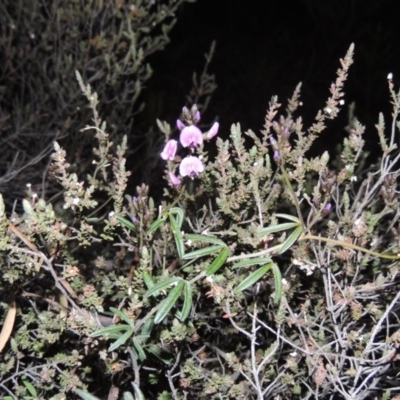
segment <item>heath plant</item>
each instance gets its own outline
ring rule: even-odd
[[[199,122],[204,116],[196,103],[185,107],[174,125],[157,121],[166,141],[159,151],[160,162],[165,165],[164,198],[158,204],[149,196],[149,187],[143,184],[133,194],[126,184],[129,176],[124,159],[130,144],[125,136],[116,146],[111,142],[105,122],[99,117],[97,95],[78,73],[78,82],[94,114],[93,124],[86,128],[98,142],[84,176],[71,170],[66,151],[55,141],[50,172],[63,189],[63,211],[60,215],[47,200],[30,191],[22,203],[23,212],[10,211],[0,202],[1,299],[3,328],[0,337],[0,389],[4,398],[161,399],[394,399],[396,395],[397,356],[400,339],[398,274],[400,239],[397,181],[400,173],[398,148],[400,97],[388,75],[388,85],[394,112],[388,130],[383,115],[379,114],[376,129],[382,156],[376,164],[366,169],[363,136],[365,128],[354,116],[350,105],[348,132],[335,159],[331,160],[327,152],[311,159],[307,153],[316,139],[328,132],[330,123],[345,106],[344,84],[353,59],[353,44],[341,61],[328,98],[310,127],[303,127],[299,84],[284,109],[275,96],[271,99],[262,132],[242,132],[239,124],[232,125],[229,140],[219,137],[226,128],[215,121]],[[216,157],[210,157],[208,151],[216,147]]]

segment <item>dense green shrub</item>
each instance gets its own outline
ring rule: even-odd
[[[398,303],[398,272],[400,236],[397,187],[399,154],[396,144],[399,127],[400,93],[395,93],[390,75],[388,79],[394,115],[387,138],[384,117],[380,114],[377,129],[383,156],[378,164],[367,169],[363,152],[363,126],[350,112],[347,136],[337,157],[331,161],[327,152],[313,160],[306,155],[316,137],[321,136],[344,105],[343,85],[354,56],[351,45],[330,88],[331,95],[310,128],[304,128],[299,112],[300,84],[283,112],[276,96],[271,101],[261,136],[249,131],[243,134],[239,124],[232,125],[229,141],[216,137],[218,124],[203,134],[196,126],[200,116],[197,107],[184,108],[178,124],[180,147],[168,122],[157,122],[168,141],[161,155],[166,162],[165,176],[167,184],[161,205],[154,202],[146,185],[138,186],[133,197],[127,190],[125,155],[129,146],[126,135],[114,147],[97,107],[102,103],[82,75],[77,74],[79,85],[92,109],[94,125],[84,129],[93,132],[97,144],[83,172],[75,172],[67,161],[68,153],[55,141],[49,174],[62,186],[62,213],[30,187],[21,212],[10,211],[0,202],[1,301],[4,312],[1,337],[0,390],[9,398],[79,398],[138,399],[282,399],[327,398],[344,399],[391,398],[397,390],[391,390],[396,374],[394,364],[399,340]],[[212,160],[207,151],[216,145],[217,155]],[[102,199],[109,201],[106,213]],[[245,146],[245,137],[252,141],[250,146]]]

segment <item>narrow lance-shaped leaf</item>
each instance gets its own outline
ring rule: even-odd
[[[139,359],[142,361],[146,359],[146,355],[138,339],[137,338],[133,338],[133,342],[134,346],[137,351]]]
[[[233,269],[250,266],[255,265],[265,264],[271,262],[271,259],[269,258],[252,258],[250,259],[246,259],[234,264],[232,267]]]
[[[173,234],[179,257],[181,260],[184,255],[184,246],[182,234],[175,218],[172,214],[169,214],[169,217]]]
[[[112,344],[110,346],[108,349],[109,352],[111,352],[118,348],[126,342],[134,333],[134,329],[132,328],[126,331],[123,335]]]
[[[280,247],[279,250],[278,254],[282,254],[283,253],[288,249],[295,243],[302,233],[302,227],[300,226],[294,230],[284,242]]]
[[[167,217],[163,216],[159,218],[152,223],[147,232],[148,235],[150,235],[152,234],[165,222],[166,218]]]
[[[93,337],[106,336],[111,339],[118,338],[119,338],[121,334],[120,332],[129,329],[130,326],[123,324],[119,324],[121,325],[114,325],[98,329],[89,336]]]
[[[133,382],[132,381],[132,385],[134,390],[135,396],[135,400],[145,400],[145,398],[142,392],[138,386]],[[125,398],[124,400],[126,400]]]
[[[249,287],[252,286],[260,280],[272,267],[273,263],[272,262],[270,263],[265,265],[253,272],[248,276],[238,285],[237,290],[238,291],[243,291]]]
[[[130,318],[122,311],[112,307],[110,307],[110,311],[114,313],[116,315],[121,319],[127,323],[131,326],[133,327],[134,325],[133,320]]]
[[[177,317],[182,321],[185,321],[189,314],[191,310],[192,304],[192,288],[190,283],[186,281],[185,280],[184,293],[184,303],[182,309],[182,310],[177,313]]]
[[[188,240],[190,240],[194,242],[201,242],[218,245],[225,246],[225,244],[222,240],[211,236],[196,234],[188,234],[184,237]]]
[[[290,222],[288,223],[284,223],[276,225],[269,226],[261,229],[258,231],[258,235],[265,235],[273,233],[278,232],[285,230],[291,229],[299,226],[299,224],[298,223]]]
[[[295,216],[287,214],[283,214],[279,213],[274,215],[279,218],[283,218],[297,223],[297,224],[301,224],[301,221]]]
[[[275,290],[274,297],[274,301],[277,305],[279,303],[282,295],[282,277],[281,272],[278,266],[277,266],[274,262],[272,266],[272,271],[274,276]]]
[[[136,227],[132,222],[128,220],[123,217],[119,216],[117,216],[118,221],[122,224],[120,225],[122,225],[135,232],[136,231]]]
[[[215,246],[211,246],[192,251],[193,252],[187,253],[181,258],[184,260],[188,260],[201,257],[219,252],[223,247],[224,246],[217,245]]]
[[[181,280],[177,285],[176,287],[172,289],[167,297],[163,302],[161,307],[158,311],[154,319],[155,324],[157,324],[163,320],[168,314],[180,296],[182,292],[184,285],[184,281]]]
[[[180,230],[182,226],[184,218],[184,213],[182,209],[177,207],[174,207],[169,210],[169,213],[175,215],[175,217],[178,229]]]
[[[154,294],[159,291],[163,290],[167,288],[172,284],[175,282],[179,281],[181,278],[175,277],[168,277],[170,278],[166,278],[156,284],[151,288],[143,295],[146,297],[148,297]]]
[[[206,272],[207,275],[212,275],[216,273],[223,265],[226,261],[230,254],[230,252],[228,248],[227,247],[223,247],[220,253],[210,265],[207,269]]]
[[[94,396],[87,392],[82,390],[76,389],[73,391],[80,396],[83,400],[101,400],[98,397]]]

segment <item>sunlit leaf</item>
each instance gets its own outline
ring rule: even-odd
[[[163,302],[154,319],[154,323],[157,324],[163,320],[168,314],[180,296],[184,287],[185,282],[182,279],[170,292],[167,297]]]
[[[135,400],[145,400],[145,398],[142,392],[138,386],[133,382],[132,381],[132,385],[134,390],[135,396]],[[125,398],[124,400],[126,400]],[[129,400],[128,398],[127,400]]]
[[[98,329],[89,336],[93,337],[106,336],[111,339],[120,337],[120,332],[126,330],[130,328],[130,326],[121,324],[119,325],[114,325]]]
[[[283,253],[287,250],[295,243],[302,233],[302,227],[300,226],[294,230],[284,242],[280,247],[279,250],[278,254],[282,254]]]
[[[253,286],[256,283],[272,268],[273,263],[271,262],[270,262],[253,272],[242,281],[238,286],[236,290],[239,291],[243,291],[249,287]]]
[[[285,230],[291,229],[299,226],[299,224],[298,223],[290,222],[289,223],[285,223],[271,226],[263,228],[258,231],[258,235],[265,235],[273,233],[278,232]]]
[[[181,280],[181,278],[175,277],[170,277],[163,279],[147,291],[146,292],[143,296],[148,297],[152,295],[157,292],[158,292],[167,288],[172,284]]]
[[[301,224],[301,221],[296,217],[292,215],[287,214],[283,214],[279,213],[274,215],[279,218],[283,218],[297,223],[297,224]]]
[[[211,236],[196,234],[188,234],[184,237],[188,240],[190,240],[194,242],[201,242],[225,246],[225,244],[222,240]]]
[[[134,333],[134,329],[132,328],[128,330],[113,343],[108,349],[109,352],[111,352],[118,348],[126,342]]]
[[[232,267],[233,269],[238,268],[250,266],[255,265],[265,264],[271,262],[271,259],[269,258],[249,258],[251,259],[246,259],[234,264]]]
[[[131,230],[135,232],[136,231],[136,227],[132,222],[128,220],[123,217],[119,216],[117,216],[118,221],[124,226]]]
[[[124,392],[123,395],[123,400],[135,400],[131,393],[127,392]]]
[[[176,221],[178,229],[180,230],[182,226],[184,218],[184,213],[182,209],[177,207],[174,207],[169,210],[169,213],[174,214],[175,216]]]
[[[137,338],[133,338],[133,342],[134,346],[137,351],[139,359],[142,361],[146,359],[146,355],[138,339]]]
[[[224,246],[216,245],[218,246],[211,246],[192,251],[193,252],[187,253],[181,258],[184,260],[188,260],[201,257],[219,252]]]
[[[191,310],[192,306],[192,288],[190,283],[185,281],[184,284],[185,284],[183,294],[184,292],[184,303],[181,311],[177,312],[176,316],[182,321],[185,321],[189,314]]]
[[[134,321],[130,318],[122,311],[112,307],[110,307],[110,311],[114,313],[113,314],[117,315],[119,318],[127,323],[131,326],[133,327],[134,325]]]
[[[210,265],[207,269],[206,272],[207,275],[212,275],[214,274],[223,266],[230,254],[230,252],[228,248],[227,247],[223,247],[220,253]]]
[[[166,220],[166,216],[163,216],[159,218],[152,223],[147,232],[148,235],[150,235],[154,233],[165,221]]]
[[[83,400],[101,400],[98,397],[94,396],[87,392],[82,390],[76,389],[73,391],[80,396]]]
[[[274,263],[272,265],[272,271],[273,273],[275,286],[274,301],[277,305],[279,303],[282,295],[282,277],[281,272],[278,266]]]
[[[173,234],[179,257],[181,260],[184,255],[184,246],[182,234],[180,229],[175,218],[172,214],[169,214],[169,217]]]

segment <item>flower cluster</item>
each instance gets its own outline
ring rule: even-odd
[[[178,119],[177,122],[177,127],[180,131],[179,141],[183,148],[189,149],[189,154],[180,161],[179,166],[179,173],[180,177],[176,176],[171,170],[169,173],[169,177],[172,184],[177,185],[181,184],[181,178],[187,177],[194,178],[204,171],[204,166],[199,157],[195,155],[195,149],[203,144],[203,140],[209,140],[217,135],[219,127],[218,121],[214,123],[209,131],[204,134],[196,125],[200,120],[200,113],[198,110],[196,105],[193,105],[191,109],[184,107],[182,111],[183,116],[182,120]],[[178,148],[178,140],[170,139],[166,144],[161,154],[161,158],[167,161],[175,161]]]

